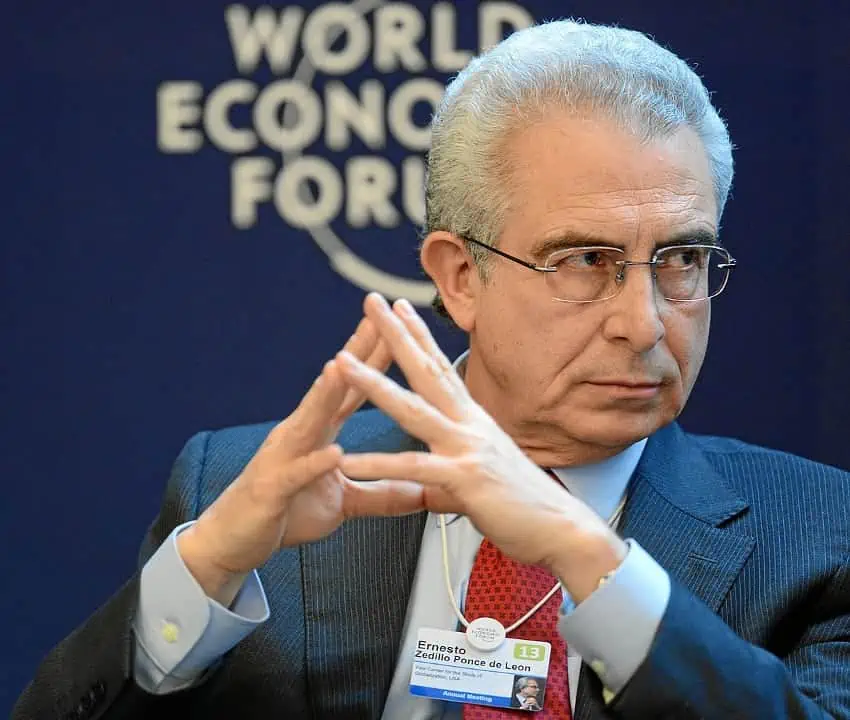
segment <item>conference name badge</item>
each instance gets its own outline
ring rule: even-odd
[[[410,686],[411,694],[445,701],[537,711],[543,709],[545,689],[551,648],[550,643],[507,638],[496,649],[489,651],[478,650],[469,643],[464,633],[422,627],[418,633],[414,654]]]

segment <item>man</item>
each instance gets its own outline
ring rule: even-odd
[[[147,718],[159,713],[208,718],[496,718],[516,712],[486,706],[485,694],[472,686],[429,698],[442,661],[416,659],[425,633],[451,639],[459,655],[504,651],[546,661],[546,696],[539,717],[605,718],[850,718],[850,480],[847,473],[729,439],[688,436],[675,424],[698,375],[707,345],[711,300],[723,290],[735,261],[719,246],[718,226],[733,174],[729,137],[702,84],[683,62],[637,33],[562,21],[519,32],[474,62],[450,85],[433,124],[422,264],[439,289],[440,306],[469,337],[469,352],[453,364],[443,354],[410,304],[368,296],[363,319],[344,351],[330,361],[296,410],[283,423],[197,435],[177,459],[161,511],[141,550],[142,572],[49,655],[15,709],[14,718]],[[383,374],[391,360],[403,370],[411,390],[402,389]],[[379,410],[352,414],[367,397]]]
[[[516,693],[512,705],[526,711],[534,712],[542,709],[538,703],[538,695],[540,688],[536,678],[522,677],[516,681],[515,685]]]

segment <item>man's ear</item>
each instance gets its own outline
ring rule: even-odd
[[[464,331],[470,332],[474,326],[476,301],[480,288],[480,280],[477,269],[465,247],[463,240],[446,231],[436,231],[427,235],[422,244],[420,255],[422,267],[435,284],[445,307],[454,322]]]

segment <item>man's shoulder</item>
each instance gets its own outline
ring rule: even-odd
[[[850,503],[850,472],[788,452],[764,447],[733,438],[687,433],[687,437],[702,453],[717,471],[734,485],[761,489],[770,488],[777,492],[814,498],[820,497],[828,503],[838,498],[846,498]]]
[[[823,463],[789,452],[757,445],[731,437],[686,433],[687,437],[693,442],[707,455],[741,461],[748,460],[752,462],[763,463],[770,462],[782,467],[789,466],[817,473],[834,474],[839,477],[850,479],[850,473],[846,470]]]

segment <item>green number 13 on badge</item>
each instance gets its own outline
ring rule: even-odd
[[[544,661],[546,653],[546,648],[544,645],[528,643],[517,643],[514,647],[513,654],[515,659],[535,661]]]

